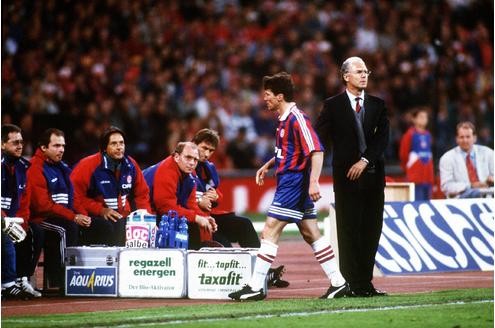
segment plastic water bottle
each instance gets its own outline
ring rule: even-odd
[[[155,248],[160,248],[160,243],[162,242],[163,236],[162,238],[162,233],[160,228],[158,228],[156,232],[155,244]]]
[[[167,215],[163,215],[161,218],[157,232],[156,245],[156,247],[161,248],[165,248],[167,247],[168,235],[169,226],[168,219]]]
[[[175,241],[177,229],[177,212],[171,210],[169,211],[168,212],[168,224],[169,222],[168,231],[168,241],[167,248],[176,248]]]
[[[183,215],[180,219],[180,222],[178,228],[178,232],[176,236],[177,248],[186,249],[187,251],[188,247],[188,227],[187,220]]]

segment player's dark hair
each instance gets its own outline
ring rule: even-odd
[[[276,74],[271,76],[263,76],[263,90],[271,90],[275,95],[280,94],[284,94],[284,100],[288,102],[293,101],[294,97],[294,85],[290,74],[286,72],[280,72]]]
[[[58,129],[54,128],[49,128],[43,132],[39,138],[38,144],[38,148],[39,147],[43,146],[48,147],[48,146],[50,142],[51,135],[54,135],[60,137],[65,137],[64,132]]]
[[[195,135],[192,140],[196,145],[198,145],[202,142],[203,142],[207,143],[216,148],[217,148],[219,141],[219,135],[217,131],[211,129],[205,128],[200,130],[195,134]]]
[[[4,143],[9,141],[9,133],[16,132],[21,133],[21,129],[16,125],[12,124],[3,124],[1,128],[1,134],[2,142],[4,142]]]
[[[100,137],[100,141],[99,145],[100,149],[101,152],[105,151],[108,145],[109,141],[111,135],[117,133],[121,134],[123,138],[125,143],[126,138],[124,132],[119,128],[115,126],[110,126],[110,127],[104,130]]]

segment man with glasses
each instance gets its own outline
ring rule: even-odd
[[[199,208],[196,199],[196,181],[193,175],[199,160],[199,155],[198,146],[191,142],[179,142],[176,147],[172,155],[158,163],[144,170],[144,175],[150,189],[151,201],[158,218],[165,214],[170,210],[176,211],[180,217],[185,216],[188,222],[189,228],[189,249],[199,249],[203,244],[212,242],[212,235],[217,229],[217,225],[214,218]]]
[[[23,147],[23,141],[21,130],[17,125],[5,124],[2,128],[2,150],[1,167],[2,183],[1,187],[2,251],[1,257],[2,265],[2,298],[27,299],[42,296],[28,283],[28,276],[32,275],[30,268],[34,269],[32,263],[36,264],[41,250],[41,242],[42,238],[41,231],[37,226],[28,222],[30,214],[29,207],[31,192],[29,188],[26,173],[30,165],[28,161],[22,157]],[[22,250],[30,250],[25,255]],[[22,221],[22,227],[18,224]]]
[[[382,228],[383,218],[385,178],[384,167],[384,152],[388,142],[389,126],[384,100],[365,93],[370,73],[364,61],[358,57],[350,57],[343,62],[341,69],[342,79],[346,87],[345,91],[324,101],[324,106],[319,116],[315,127],[323,143],[328,147],[333,146],[333,180],[340,264],[341,271],[349,286],[348,296],[368,297],[386,295],[375,288],[372,283],[374,263]]]
[[[100,138],[100,152],[84,158],[77,164],[71,174],[71,178],[74,189],[74,208],[77,213],[88,215],[92,218],[89,227],[80,226],[83,244],[104,244],[108,246],[125,246],[126,236],[126,218],[132,210],[141,209],[150,212],[149,190],[140,168],[133,158],[125,154],[125,133],[117,127],[111,126],[103,132]]]

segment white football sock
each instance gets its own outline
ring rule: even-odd
[[[253,291],[256,291],[264,287],[267,274],[276,256],[278,248],[278,245],[266,240],[262,239],[261,241],[261,245],[259,249],[254,268],[249,284]]]
[[[322,237],[314,242],[311,246],[314,252],[314,254],[331,283],[332,286],[340,286],[344,284],[345,280],[341,274],[332,248],[329,242],[324,239],[324,237]]]

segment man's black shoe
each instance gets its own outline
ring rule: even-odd
[[[274,269],[270,268],[267,275],[267,284],[268,288],[273,287],[284,288],[288,287],[290,283],[287,281],[281,279],[282,275],[285,273],[285,269],[284,265],[282,265]]]
[[[383,291],[376,289],[373,287],[373,288],[369,290],[370,297],[371,296],[388,296],[388,294],[384,291]]]

